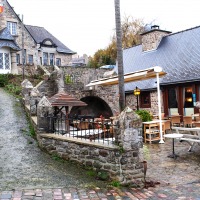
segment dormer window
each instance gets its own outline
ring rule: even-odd
[[[57,47],[53,42],[51,39],[47,38],[48,39],[43,40],[41,44],[42,46],[49,47]]]
[[[17,23],[15,22],[7,22],[7,27],[10,32],[10,34],[15,36],[16,34],[17,36]]]

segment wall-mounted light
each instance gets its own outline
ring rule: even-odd
[[[139,110],[138,97],[140,95],[141,91],[136,85],[136,88],[134,90],[134,94],[137,98],[137,110]]]
[[[187,98],[186,99],[187,102],[192,102],[192,97],[189,97]]]

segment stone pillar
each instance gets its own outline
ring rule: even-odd
[[[11,52],[11,73],[14,74],[18,74],[18,69],[16,59],[16,52]]]
[[[36,87],[35,87],[31,90],[30,95],[30,114],[33,116],[37,115],[37,107],[40,100],[41,100],[40,93]]]
[[[117,134],[116,142],[119,147],[119,152],[122,152],[119,156],[119,163],[121,172],[120,173],[120,182],[123,183],[129,183],[136,182],[134,181],[144,177],[143,168],[143,163],[142,165],[143,157],[142,153],[143,151],[143,147],[142,126],[142,122],[140,118],[133,110],[128,107],[126,107],[124,111],[119,115],[118,120],[119,129],[118,129],[116,134]]]
[[[38,131],[46,132],[50,132],[51,128],[51,124],[50,120],[47,116],[51,115],[52,113],[53,115],[53,110],[51,104],[48,99],[44,96],[43,96],[41,100],[39,102],[37,108],[37,121]]]
[[[21,83],[22,89],[22,96],[24,97],[25,105],[29,105],[30,103],[30,95],[31,91],[33,88],[33,86],[31,82],[26,79]]]

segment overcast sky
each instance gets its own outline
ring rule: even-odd
[[[32,25],[44,27],[46,29],[72,50],[76,52],[81,56],[85,53],[88,55],[92,55],[99,49],[104,48],[109,44],[111,36],[113,35],[115,27],[114,0],[8,0],[12,7],[13,6],[16,13],[24,16],[24,23],[28,25]],[[121,0],[121,15],[122,21],[124,16],[131,16],[136,19],[142,19],[146,23],[155,22],[155,24],[160,25],[160,29],[176,32],[191,28],[200,25],[200,0]]]

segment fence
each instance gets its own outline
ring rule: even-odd
[[[81,115],[75,116],[68,116],[63,113],[62,113],[55,116],[47,116],[49,123],[49,128],[46,132],[62,135],[67,137],[78,138],[84,140],[93,141],[101,143],[113,144],[115,142],[116,136],[116,132],[117,126],[113,124],[111,120],[102,118],[95,118],[91,116],[85,116]]]

